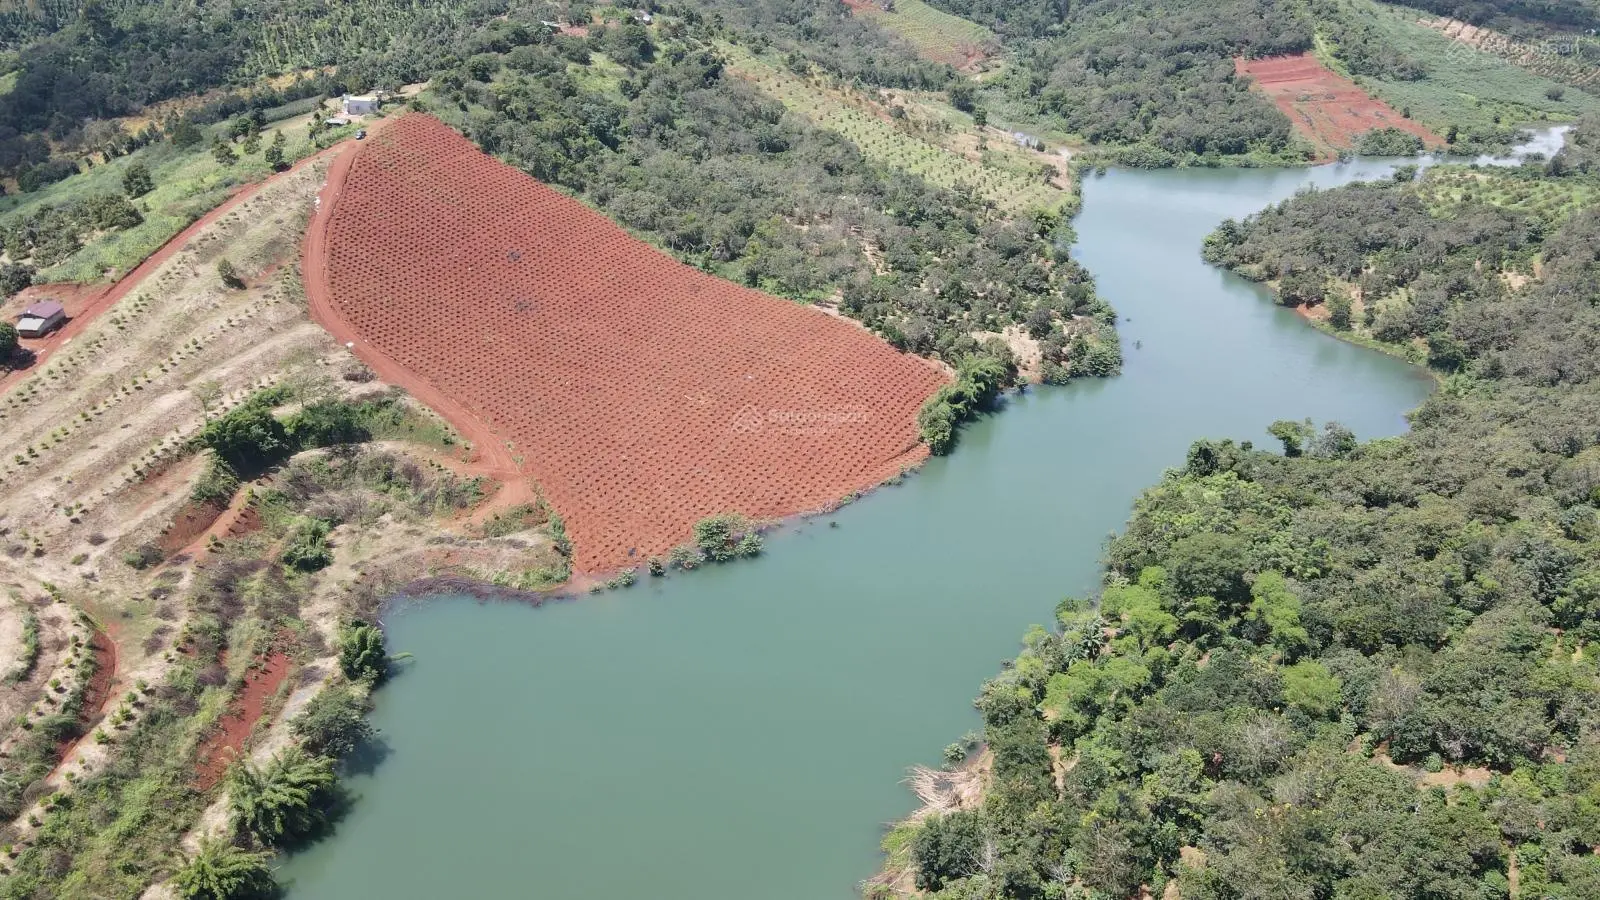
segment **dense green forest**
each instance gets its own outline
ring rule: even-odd
[[[1216,234],[1207,252],[1228,265],[1258,266],[1257,253],[1322,281],[1405,278],[1420,299],[1395,329],[1426,337],[1444,384],[1412,417],[1409,435],[1361,444],[1339,424],[1273,423],[1282,454],[1228,441],[1198,441],[1185,462],[1142,496],[1125,531],[1109,543],[1104,593],[1060,604],[1056,630],[1030,630],[1022,654],[979,695],[990,772],[982,805],[902,828],[887,843],[923,888],[942,898],[1124,896],[1177,879],[1183,897],[1507,897],[1589,898],[1600,894],[1600,672],[1591,644],[1600,634],[1600,254],[1600,213],[1592,206],[1559,215],[1462,199],[1428,212],[1407,170],[1398,181],[1304,194]],[[1591,136],[1563,160],[1524,174],[1577,191]],[[1538,279],[1502,279],[1522,266]]]
[[[1172,0],[1094,0],[1070,4],[1050,2],[996,4],[980,0],[945,0],[934,5],[991,26],[1012,41],[1016,64],[988,94],[1008,114],[1040,122],[1114,150],[1110,158],[1127,165],[1168,166],[1197,157],[1214,159],[1249,155],[1261,162],[1303,159],[1291,145],[1290,120],[1233,74],[1233,58],[1303,51],[1312,47],[1312,24],[1289,5],[1273,0],[1218,0],[1206,4]]]
[[[1544,241],[1571,215],[1600,198],[1600,120],[1582,122],[1558,157],[1509,170],[1438,168],[1414,179],[1414,170],[1402,169],[1395,183],[1357,184],[1341,190],[1308,192],[1240,222],[1227,221],[1206,241],[1205,257],[1253,279],[1274,282],[1283,305],[1322,307],[1333,331],[1371,340],[1448,372],[1460,371],[1482,357],[1494,368],[1505,364],[1496,353],[1529,325],[1510,311],[1515,283],[1533,276],[1543,261]],[[1569,362],[1553,358],[1544,365],[1561,367]]]

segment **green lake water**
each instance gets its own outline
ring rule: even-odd
[[[1388,171],[1382,163],[1358,163],[1318,169],[1113,173],[1087,182],[1077,253],[1124,318],[1125,374],[1112,380],[1030,390],[965,432],[956,453],[838,513],[774,533],[762,558],[540,607],[443,596],[392,611],[386,620],[392,647],[416,656],[378,695],[374,718],[391,750],[373,774],[351,780],[359,801],[331,838],[283,863],[291,899],[533,897],[549,900],[845,900],[876,869],[882,828],[915,805],[900,781],[910,764],[936,764],[942,747],[978,724],[968,700],[1014,651],[1027,625],[1048,622],[1060,597],[1094,590],[1103,540],[1127,519],[1134,498],[1202,436],[1271,441],[1263,429],[1276,418],[1338,419],[1364,437],[1396,434],[1431,387],[1427,378],[1399,361],[1322,336],[1248,283],[1204,265],[1197,254],[1202,237],[1225,216],[1242,217],[1311,183],[1327,186]]]

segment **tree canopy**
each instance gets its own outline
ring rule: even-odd
[[[1228,247],[1260,246],[1328,277],[1362,277],[1364,252],[1394,246],[1412,282],[1460,271],[1456,256],[1473,254],[1485,279],[1528,241],[1539,276],[1491,294],[1449,288],[1428,332],[1465,348],[1441,389],[1413,414],[1409,435],[1358,444],[1346,429],[1277,422],[1288,456],[1226,441],[1196,442],[1185,463],[1140,497],[1128,526],[1108,547],[1106,585],[1099,599],[1062,602],[1055,631],[1032,630],[1018,659],[984,687],[977,701],[993,765],[979,809],[931,819],[912,834],[905,860],[934,898],[1124,896],[1177,881],[1182,897],[1504,897],[1514,876],[1522,896],[1582,897],[1600,894],[1600,677],[1591,644],[1600,636],[1600,374],[1594,343],[1600,332],[1600,211],[1580,210],[1529,235],[1520,216],[1485,208],[1436,217],[1415,205],[1410,181],[1303,194],[1252,221]],[[1457,229],[1483,235],[1478,250]]]

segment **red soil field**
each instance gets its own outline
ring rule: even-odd
[[[241,751],[263,713],[268,700],[275,695],[288,674],[290,660],[283,651],[275,651],[265,661],[263,666],[248,671],[242,689],[216,724],[215,729],[203,743],[197,755],[196,788],[205,791],[219,783]]]
[[[1256,87],[1268,96],[1290,119],[1296,130],[1326,156],[1333,156],[1335,151],[1353,149],[1360,135],[1377,128],[1392,127],[1418,136],[1430,147],[1445,145],[1443,139],[1422,126],[1406,118],[1382,101],[1372,97],[1351,81],[1329,70],[1310,53],[1248,60],[1235,59],[1236,72],[1254,78]]]
[[[158,543],[164,557],[169,557],[183,551],[199,538],[205,536],[223,513],[228,509],[227,505],[215,500],[199,501],[191,499],[185,502],[174,515],[174,520],[163,533]]]
[[[433,117],[412,112],[336,161],[306,240],[304,275],[314,317],[379,373],[439,411],[485,454],[507,455],[518,471],[535,479],[567,526],[580,574],[631,566],[689,539],[696,520],[728,511],[766,520],[819,510],[852,492],[874,486],[925,457],[915,424],[916,410],[946,377],[929,362],[896,351],[870,333],[819,310],[740,287],[674,261],[580,203],[493,159]]]

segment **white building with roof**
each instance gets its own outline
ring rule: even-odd
[[[380,100],[376,94],[368,94],[364,95],[345,95],[342,99],[342,111],[347,116],[361,116],[373,114],[378,111]]]
[[[43,337],[66,322],[65,308],[58,301],[46,299],[36,302],[26,307],[16,324],[17,333],[23,337],[34,338]]]

